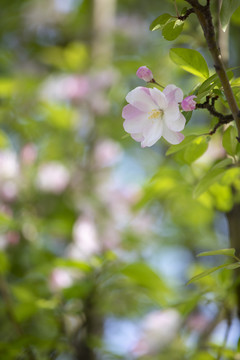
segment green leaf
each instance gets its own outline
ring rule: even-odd
[[[202,83],[198,89],[198,94],[200,94],[206,91],[207,90],[209,90],[209,87],[213,86],[211,85],[215,86],[215,83],[218,78],[218,76],[215,72],[215,74],[211,76]]]
[[[8,270],[10,266],[8,258],[4,252],[0,251],[0,273],[1,275],[5,274]]]
[[[186,71],[187,71],[197,76],[205,79],[209,77],[209,73],[208,66],[205,60],[201,54],[197,51],[192,49],[180,48],[173,48],[171,49],[170,50],[170,57],[173,62],[178,65]]]
[[[230,270],[230,266],[234,264],[224,264],[222,265],[208,269],[201,273],[195,276],[188,281],[187,284],[188,286],[191,283],[196,281],[222,268],[229,268]]]
[[[231,83],[231,87],[240,87],[240,77],[233,79]]]
[[[236,262],[236,263],[231,264],[226,267],[228,270],[233,270],[240,267],[240,262]]]
[[[123,274],[133,281],[133,282],[149,291],[149,294],[161,304],[163,305],[166,304],[166,296],[170,296],[171,292],[167,285],[149,266],[144,263],[140,262],[136,262],[125,267],[122,271]]]
[[[162,30],[162,34],[165,39],[169,41],[172,41],[176,39],[181,33],[183,29],[184,23],[184,22],[178,19],[176,20],[177,19],[169,21],[168,21]]]
[[[213,251],[203,252],[198,254],[197,257],[208,256],[218,255],[222,255],[234,257],[235,255],[235,250],[234,248],[230,248],[228,249],[222,249]]]
[[[186,147],[184,155],[184,160],[189,164],[190,164],[196,160],[204,154],[208,147],[207,137],[205,136],[199,136],[190,143],[188,147]]]
[[[0,233],[3,232],[7,231],[13,224],[13,219],[11,217],[4,213],[0,213]]]
[[[183,111],[182,113],[186,120],[186,124],[188,124],[188,123],[191,119],[193,111]]]
[[[144,286],[144,287],[156,289],[157,288],[161,289],[163,285],[164,287],[165,285],[161,279],[149,266],[144,263],[134,263],[127,266],[122,270],[123,274],[129,277],[133,280],[140,285]]]
[[[186,136],[183,141],[179,144],[170,146],[166,153],[166,155],[170,155],[175,153],[185,148],[186,147],[193,141],[198,137],[200,136],[198,135],[188,135],[190,136]]]
[[[170,18],[172,18],[173,17],[169,14],[165,13],[166,14],[163,14],[157,17],[151,24],[149,28],[152,31],[158,30],[163,28],[164,25],[168,22]]]
[[[232,156],[236,155],[236,153],[238,142],[236,138],[238,136],[236,127],[232,126],[229,126],[225,131],[223,135],[222,142],[222,144],[227,153]]]
[[[83,271],[87,272],[91,270],[91,267],[86,263],[81,261],[69,259],[59,258],[55,260],[54,265],[54,266],[61,267],[74,268]]]
[[[233,163],[231,159],[224,159],[226,160],[220,162],[210,169],[207,173],[199,182],[196,187],[194,191],[194,197],[196,198],[200,196],[203,193],[208,190],[209,187],[216,182],[218,182],[223,176],[226,170],[226,166]]]
[[[220,13],[220,18],[223,31],[226,31],[228,25],[231,17],[236,10],[240,5],[240,0],[223,0]]]

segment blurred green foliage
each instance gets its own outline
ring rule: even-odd
[[[185,132],[185,140],[180,145],[168,147],[162,140],[152,148],[143,149],[129,137],[124,138],[121,114],[125,96],[135,86],[144,85],[135,75],[138,66],[149,65],[157,81],[165,85],[173,83],[182,88],[185,94],[196,93],[199,101],[204,101],[207,94],[221,94],[216,104],[224,113],[228,111],[219,81],[214,73],[200,29],[194,17],[183,25],[171,20],[165,33],[148,31],[153,19],[165,12],[176,15],[173,1],[132,1],[69,0],[2,0],[0,30],[0,296],[0,359],[59,360],[131,359],[135,357],[152,360],[177,359],[209,360],[214,359],[237,359],[240,353],[236,346],[240,334],[233,335],[230,343],[222,347],[221,326],[226,327],[230,312],[235,323],[235,283],[230,270],[224,269],[187,287],[187,281],[198,274],[223,264],[221,256],[196,259],[196,254],[202,251],[229,247],[224,212],[229,212],[239,196],[232,193],[232,187],[239,192],[239,168],[235,167],[239,154],[234,126],[229,127],[221,138],[221,130],[211,138],[205,134],[217,123],[204,110],[188,115],[189,124]],[[238,9],[233,16],[232,41],[238,39]],[[110,2],[114,9],[105,23],[100,21]],[[239,43],[230,49],[230,57],[239,60]],[[239,80],[231,72],[232,85],[239,97]],[[157,311],[153,330],[146,319]],[[95,14],[97,3],[102,3],[103,14]],[[179,0],[176,5],[181,9],[186,2]],[[163,38],[176,41],[168,44]],[[124,331],[119,330],[124,322]]]

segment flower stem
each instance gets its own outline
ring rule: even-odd
[[[154,80],[156,79],[153,79],[149,82],[155,84],[164,89],[165,87],[160,84],[156,81]]]

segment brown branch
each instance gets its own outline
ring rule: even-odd
[[[212,115],[218,118],[219,120],[217,124],[214,127],[209,133],[209,135],[213,135],[217,130],[217,129],[225,124],[227,124],[234,120],[232,114],[224,115],[220,113],[217,111],[216,110],[214,106],[215,102],[218,98],[218,96],[213,97],[207,96],[205,102],[201,104],[196,104],[196,108],[207,109],[211,115]]]
[[[207,1],[205,6],[201,5],[198,0],[184,0],[192,6],[197,16],[204,33],[204,36],[206,40],[208,47],[213,59],[215,68],[222,85],[225,95],[238,130],[238,140],[240,143],[240,112],[235,98],[227,76],[227,74],[223,62],[220,50],[217,44],[214,26],[213,25],[212,17],[210,7],[210,1],[208,0]]]
[[[194,13],[194,9],[192,8],[188,9],[187,9],[185,14],[183,15],[178,15],[177,17],[178,19],[183,21],[187,19],[188,18],[190,14]]]

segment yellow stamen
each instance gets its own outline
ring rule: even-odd
[[[154,109],[150,112],[149,113],[148,119],[149,119],[153,120],[161,118],[163,114],[163,110],[159,109]]]

